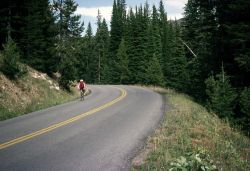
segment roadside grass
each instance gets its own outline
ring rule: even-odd
[[[132,163],[132,171],[144,170],[157,171],[164,170],[183,171],[190,170],[194,171],[203,170],[213,170],[246,171],[250,170],[250,139],[242,134],[238,131],[230,126],[227,121],[222,121],[214,114],[209,112],[203,107],[195,102],[187,95],[176,93],[175,91],[167,89],[154,88],[154,90],[164,95],[170,108],[166,113],[161,125],[150,138],[148,138],[147,144],[142,152],[146,154],[138,162],[138,159],[134,159]]]
[[[41,86],[40,91],[39,89],[40,92],[37,98],[32,100],[32,102],[25,108],[25,112],[27,113],[35,111],[46,108],[60,104],[76,99],[79,95],[79,93],[72,88],[70,93],[62,90],[58,91],[57,91],[50,89],[48,85],[45,84],[47,83],[39,80],[40,81],[39,85]]]
[[[2,85],[6,85],[7,88],[3,89],[0,89],[1,93],[0,102],[0,120],[4,120],[12,118],[21,115],[46,108],[60,104],[76,99],[80,95],[74,87],[71,92],[67,92],[62,90],[57,90],[50,87],[57,84],[53,80],[46,76],[46,79],[33,78],[29,74],[15,81],[9,80],[2,76],[1,77]]]

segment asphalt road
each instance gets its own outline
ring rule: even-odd
[[[161,95],[157,94],[150,90],[133,86],[90,86],[92,93],[82,101],[77,100],[72,102],[35,112],[5,121],[0,121],[0,171],[22,170],[25,171],[45,170],[72,171],[112,171],[129,170],[131,161],[138,149],[141,148],[145,139],[153,130],[159,122],[163,113],[163,101]]]

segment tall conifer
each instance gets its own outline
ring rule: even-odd
[[[77,59],[74,53],[78,52],[76,50],[77,46],[76,45],[78,40],[81,36],[81,34],[83,30],[83,23],[81,23],[80,19],[80,15],[75,15],[74,12],[76,11],[77,7],[78,6],[74,0],[56,0],[58,1],[54,1],[54,6],[57,13],[57,19],[58,17],[57,23],[59,32],[58,33],[57,54],[60,62],[58,67],[59,71],[61,74],[60,82],[63,87],[69,90],[69,84],[71,80],[75,80],[77,75],[76,74],[75,64],[77,64]]]

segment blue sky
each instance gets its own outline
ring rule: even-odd
[[[85,25],[85,29],[87,26],[88,22],[90,22],[92,26],[94,33],[96,29],[96,19],[98,8],[100,11],[102,16],[107,20],[108,24],[110,23],[112,8],[113,0],[76,0],[77,4],[79,5],[77,10],[76,13],[81,15]],[[187,2],[187,0],[163,0],[165,7],[165,9],[168,15],[168,18],[174,19],[177,18],[177,19],[181,18],[184,11],[183,9],[185,5]],[[128,7],[135,7],[136,5],[145,4],[146,0],[125,0]],[[148,4],[149,2],[150,5],[155,4],[158,8],[160,0],[147,0]]]

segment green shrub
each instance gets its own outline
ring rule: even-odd
[[[250,126],[250,88],[248,88],[250,87],[246,88],[241,92],[240,97],[240,107],[241,111],[243,114],[243,121],[245,127],[247,127],[245,128],[249,130]]]
[[[240,98],[240,102],[241,112],[245,114],[247,117],[250,117],[250,88],[245,88],[241,93]]]
[[[229,80],[229,77],[224,74],[223,69],[221,73],[216,76],[217,77],[211,76],[205,81],[206,87],[206,93],[208,97],[208,99],[207,104],[209,108],[216,112],[219,116],[223,118],[223,117],[232,118],[232,117],[234,114],[233,110],[235,106],[236,92],[235,91],[232,87]]]
[[[15,42],[10,38],[8,38],[7,42],[3,46],[4,49],[0,55],[0,69],[3,74],[12,79],[16,78],[24,74],[25,72],[25,68],[20,65],[19,62],[20,56],[19,51],[17,47]]]
[[[185,157],[182,156],[174,160],[170,161],[170,166],[172,167],[168,170],[171,171],[187,171],[191,170],[198,171],[215,171],[217,170],[215,164],[214,166],[213,161],[210,156],[205,150],[200,148],[197,152],[193,152],[187,153]]]
[[[67,51],[63,56],[59,67],[59,71],[61,75],[60,80],[59,78],[59,83],[61,87],[68,91],[70,91],[70,86],[72,81],[76,79],[76,77],[77,71],[75,67],[74,67],[76,63],[76,59],[75,58],[72,54],[74,52],[70,51]]]

